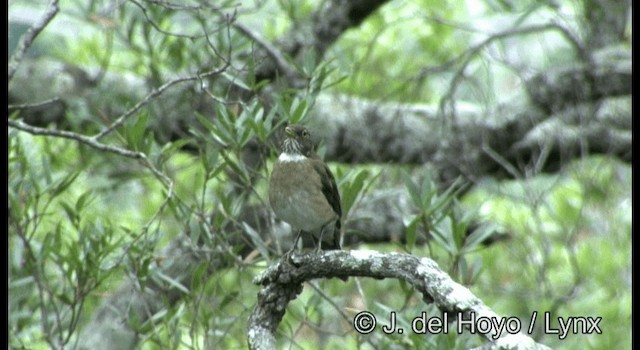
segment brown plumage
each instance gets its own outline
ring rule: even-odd
[[[317,241],[317,249],[341,249],[340,237],[341,219],[342,212],[340,202],[340,195],[333,175],[324,162],[314,153],[313,146],[309,132],[304,126],[294,124],[285,127],[285,137],[282,143],[282,152],[275,164],[272,172],[269,187],[269,201],[277,217],[291,225],[294,229],[299,230],[294,241],[293,250],[303,232]],[[330,240],[323,240],[331,233]]]

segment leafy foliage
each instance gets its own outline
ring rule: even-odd
[[[553,318],[577,316],[603,317],[602,334],[572,334],[564,340],[559,340],[557,335],[546,334],[538,321],[534,334],[549,346],[568,347],[579,346],[588,342],[594,348],[613,346],[627,348],[627,329],[623,326],[630,315],[630,288],[621,287],[630,284],[629,272],[631,229],[630,197],[626,189],[630,184],[630,168],[606,158],[593,157],[573,164],[560,176],[541,176],[525,181],[514,181],[500,184],[488,183],[470,194],[465,201],[470,206],[477,206],[480,213],[513,234],[507,244],[476,253],[486,267],[478,282],[478,291],[506,314],[512,314],[523,320],[530,320],[534,311],[551,313]]]

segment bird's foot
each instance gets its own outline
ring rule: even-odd
[[[284,253],[282,258],[287,261],[287,262],[292,263],[292,256],[295,250],[295,247],[292,247],[291,249]]]

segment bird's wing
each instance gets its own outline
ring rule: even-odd
[[[321,175],[322,185],[322,191],[326,198],[329,203],[333,209],[338,215],[340,217],[342,216],[342,212],[340,200],[340,195],[336,183],[335,179],[329,168],[321,160],[317,159],[313,159],[313,166],[316,171]]]

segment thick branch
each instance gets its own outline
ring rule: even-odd
[[[258,301],[249,320],[247,328],[249,348],[262,350],[275,349],[276,341],[275,336],[277,328],[285,312],[287,304],[301,292],[303,283],[312,279],[354,276],[380,278],[397,278],[410,284],[423,295],[423,300],[427,303],[434,303],[441,310],[469,320],[472,314],[477,318],[483,317],[500,319],[501,318],[465,287],[455,282],[430,258],[419,258],[411,255],[394,253],[381,253],[369,251],[331,251],[318,254],[292,255],[290,264],[287,258],[283,258],[254,279],[254,283],[265,286],[258,294]],[[497,347],[516,349],[549,349],[545,346],[536,343],[530,338],[522,334],[509,334],[505,332],[499,335],[496,329],[483,335]]]
[[[314,18],[311,38],[313,47],[318,54],[318,57],[322,57],[326,51],[347,29],[357,26],[382,5],[389,1],[387,0],[355,0],[349,1],[333,0],[324,2],[322,7],[314,14]],[[305,44],[305,42],[298,42],[299,46]],[[297,39],[301,39],[298,34]]]
[[[264,45],[257,41],[267,52],[265,56],[271,58],[256,69],[256,77],[259,81],[263,79],[274,80],[278,75],[290,77],[290,66],[283,61],[283,56],[291,56],[298,62],[303,53],[305,48],[311,48],[318,62],[320,61],[329,47],[347,30],[358,25],[388,0],[359,0],[351,1],[332,0],[323,2],[323,6],[317,9],[312,16],[314,20],[295,24],[290,31],[282,36],[279,47],[282,52],[277,52],[279,46]],[[301,85],[295,80],[289,79],[288,84],[295,87]]]
[[[326,159],[346,163],[372,163],[429,164],[439,176],[442,186],[446,187],[460,175],[473,182],[484,176],[499,178],[522,178],[526,175],[541,172],[555,172],[570,160],[585,154],[605,154],[615,156],[625,161],[631,161],[631,109],[630,96],[602,99],[597,103],[588,101],[570,106],[557,113],[549,114],[523,101],[514,101],[489,111],[457,104],[456,130],[443,127],[437,108],[431,106],[387,104],[376,103],[351,97],[322,95],[318,98],[309,123],[313,132],[321,139],[326,141]]]
[[[621,41],[624,37],[628,26],[631,31],[631,25],[626,22],[631,20],[631,0],[584,0],[579,3],[585,16],[582,25],[586,27],[586,35],[585,42],[591,47],[598,48],[608,45],[613,42]],[[628,35],[632,34],[629,31]]]
[[[453,179],[462,174],[469,177],[494,176],[515,177],[525,170],[515,167],[516,172],[509,171],[491,154],[499,154],[509,163],[525,165],[537,161],[541,149],[548,149],[549,157],[539,170],[555,171],[561,163],[581,154],[571,150],[611,154],[629,162],[631,155],[631,118],[629,98],[631,91],[631,69],[630,50],[621,48],[615,48],[594,55],[594,66],[574,65],[543,72],[529,80],[526,85],[530,100],[520,98],[506,102],[492,110],[456,104],[455,133],[445,129],[437,107],[414,104],[383,103],[346,96],[319,94],[309,120],[314,133],[327,144],[326,159],[348,163],[433,163],[437,172],[445,179]],[[166,100],[177,101],[171,109],[161,108],[162,113],[151,120],[163,120],[153,125],[154,133],[164,141],[187,134],[193,101],[208,98],[189,91],[182,94],[178,91],[165,100],[152,102],[152,107]],[[576,131],[571,138],[548,137],[549,133],[538,133],[537,127],[544,123],[555,132],[566,131],[568,126]],[[23,81],[13,80],[10,91],[38,91],[29,87],[36,78],[25,77]],[[31,110],[23,110],[20,115],[30,122],[39,119],[46,123],[54,122],[48,117],[30,117]],[[122,91],[123,95],[138,95],[140,84],[130,84],[132,91]],[[126,118],[137,106],[120,114]],[[109,105],[100,107],[107,110],[122,107]],[[51,76],[60,75],[59,72],[51,72]],[[52,96],[43,96],[38,99],[48,99]]]
[[[533,105],[549,113],[557,113],[568,107],[589,101],[596,101],[602,98],[629,95],[631,91],[632,80],[631,55],[629,49],[623,46],[613,46],[594,53],[592,62],[575,64],[556,67],[540,73],[528,80],[524,86]]]

